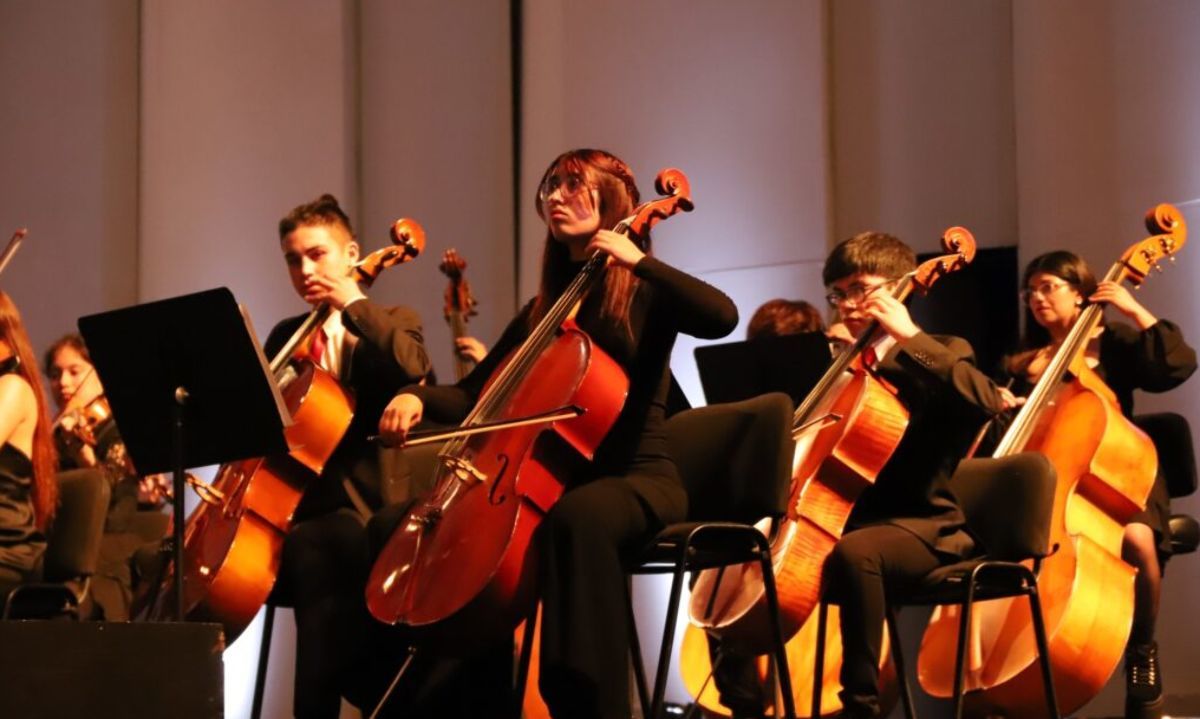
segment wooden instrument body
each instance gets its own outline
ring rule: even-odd
[[[1079,366],[1077,378],[1062,385],[1049,411],[1044,412],[1026,448],[1046,454],[1058,476],[1052,518],[1050,546],[1057,549],[1041,563],[1038,582],[1060,710],[1065,714],[1074,712],[1099,692],[1121,659],[1132,626],[1135,570],[1120,558],[1125,524],[1144,506],[1157,472],[1157,458],[1152,441],[1123,415],[1110,389],[1090,370]],[[1044,716],[1045,708],[1036,648],[1027,600],[1020,598],[985,601],[975,604],[966,684],[968,716]],[[923,640],[917,669],[922,686],[933,696],[951,696],[959,617],[957,608],[942,607],[935,613]]]
[[[535,600],[537,557],[533,536],[538,525],[563,492],[566,477],[591,457],[620,414],[630,385],[624,370],[569,319],[553,342],[538,357],[495,420],[533,415],[566,405],[585,407],[583,415],[549,425],[533,425],[468,437],[452,456],[441,455],[434,492],[410,512],[378,557],[368,581],[367,604],[372,615],[381,622],[425,626],[436,624],[439,635],[486,640],[502,637],[531,612]],[[473,640],[458,644],[464,652],[478,646]]]
[[[998,446],[995,457],[1025,450],[1039,450],[1049,458],[1058,475],[1050,529],[1051,554],[1041,562],[1038,584],[1060,712],[1069,715],[1097,694],[1119,662],[1132,627],[1135,571],[1122,560],[1123,527],[1144,505],[1157,475],[1157,455],[1152,441],[1123,415],[1114,393],[1086,363],[1087,348],[1103,318],[1103,307],[1093,304],[1084,306]],[[1024,599],[979,602],[973,611],[965,683],[967,712],[971,716],[1043,717],[1045,713],[1031,618]],[[1164,259],[1172,259],[1186,242],[1187,229],[1181,213],[1170,204],[1159,204],[1146,213],[1145,225],[1151,236],[1127,249],[1103,279],[1140,285]],[[941,607],[935,612],[924,636],[917,675],[926,690],[937,697],[952,694],[954,657],[959,621],[957,608]]]
[[[282,545],[305,486],[321,473],[353,419],[353,402],[348,392],[327,373],[308,360],[299,360],[297,377],[282,387],[282,395],[295,423],[284,431],[292,453],[277,457],[247,459],[222,465],[211,485],[223,498],[202,500],[185,525],[184,609],[188,619],[223,623],[228,643],[234,640],[261,609],[272,589],[277,576]],[[174,606],[171,576],[162,582],[162,608]]]
[[[719,691],[711,678],[712,668],[704,630],[690,624],[685,631],[680,652],[680,669],[686,689],[710,715],[731,716],[730,710],[720,703]],[[798,717],[810,717],[811,713],[818,618],[819,614],[813,611],[797,633],[785,645],[792,683],[794,702]],[[839,693],[842,689],[839,678],[842,660],[839,608],[831,604],[827,617],[824,673],[822,691],[822,717],[837,717],[842,708]],[[890,657],[890,640],[885,628],[882,639],[879,686],[882,716],[888,715],[897,698],[895,669]],[[764,686],[770,686],[769,665],[766,655],[756,658],[759,677]],[[766,706],[766,714],[772,716],[772,706]],[[768,695],[766,699],[769,705],[772,698]]]
[[[907,428],[909,414],[892,391],[865,369],[856,368],[843,374],[834,388],[812,413],[813,419],[828,418],[797,439],[789,509],[771,545],[785,640],[797,632],[819,604],[824,562],[843,532],[856,500],[872,484],[894,452]],[[726,569],[701,572],[691,593],[690,611],[693,623],[718,635],[726,645],[744,653],[762,654],[770,651],[771,633],[759,564],[749,563]]]

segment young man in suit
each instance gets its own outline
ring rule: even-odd
[[[296,717],[337,717],[342,695],[354,691],[368,622],[362,593],[369,568],[365,523],[371,514],[384,505],[403,499],[404,471],[393,454],[366,439],[375,432],[386,403],[401,387],[417,382],[430,371],[430,362],[423,345],[420,318],[411,308],[379,306],[366,297],[351,273],[361,254],[349,220],[333,196],[327,195],[295,208],[279,222],[280,245],[295,292],[314,308],[326,303],[333,311],[305,349],[312,359],[356,396],[354,419],[321,475],[306,487],[283,547],[276,598],[295,609],[297,636],[294,712]],[[264,347],[269,358],[279,352],[307,315],[282,320],[271,332]]]
[[[931,337],[914,323],[905,306],[890,294],[899,280],[917,267],[912,249],[894,236],[870,232],[857,235],[837,245],[825,263],[823,274],[829,301],[856,340],[876,321],[883,332],[864,354],[864,361],[880,379],[891,385],[909,415],[907,428],[890,460],[855,505],[845,532],[825,564],[824,589],[827,597],[840,603],[844,661],[841,671],[843,717],[879,717],[878,673],[885,609],[883,592],[903,594],[933,569],[971,556],[977,549],[950,485],[951,475],[985,421],[1013,404],[1013,397],[976,368],[970,344],[957,337]]]

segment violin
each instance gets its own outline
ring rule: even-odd
[[[563,493],[566,476],[582,461],[590,460],[621,412],[631,382],[621,367],[576,324],[573,316],[587,293],[601,281],[609,258],[597,252],[587,262],[518,348],[498,368],[462,425],[464,431],[493,420],[537,415],[572,404],[585,410],[573,418],[451,438],[440,452],[434,490],[408,512],[376,560],[366,586],[366,603],[371,614],[381,622],[429,628],[440,636],[457,637],[456,647],[465,653],[481,642],[501,638],[532,612],[536,594],[536,545],[531,541],[538,524]],[[689,183],[682,172],[671,169],[660,172],[655,185],[663,198],[642,204],[614,230],[639,238],[656,222],[692,208]]]
[[[1087,346],[1104,316],[1102,305],[1087,305],[1049,362],[993,454],[996,458],[1031,449],[1044,453],[1056,469],[1057,479],[1050,531],[1051,555],[1040,560],[1037,576],[1059,709],[1064,716],[1075,711],[1097,695],[1120,661],[1132,626],[1135,570],[1121,559],[1125,523],[1144,506],[1157,472],[1157,455],[1152,441],[1123,414],[1113,392],[1086,362]],[[992,714],[1041,718],[1046,712],[1028,603],[1003,599],[979,603],[974,607],[964,688],[966,716],[980,717]],[[1145,224],[1152,236],[1127,248],[1103,279],[1140,285],[1164,258],[1172,258],[1186,242],[1186,225],[1177,208],[1162,203],[1147,213]],[[917,673],[925,690],[935,696],[952,696],[959,618],[959,610],[943,607],[935,611],[922,641]]]
[[[283,542],[306,485],[319,476],[349,427],[354,412],[352,396],[309,356],[311,339],[333,311],[326,303],[315,307],[272,360],[270,367],[294,423],[284,430],[290,453],[282,456],[254,458],[221,465],[211,485],[193,485],[202,500],[187,520],[184,533],[185,572],[184,613],[189,620],[222,622],[228,642],[232,642],[257,614],[275,584]],[[353,268],[354,278],[368,288],[384,269],[416,259],[425,246],[425,233],[417,222],[403,218],[391,226],[392,246],[370,253]],[[172,576],[168,574],[160,584],[150,612],[153,617],[175,605]]]
[[[875,322],[854,342],[844,348],[795,412],[792,431],[797,441],[787,513],[775,528],[765,519],[758,526],[771,540],[784,641],[795,635],[809,639],[788,642],[789,660],[797,667],[812,667],[815,659],[816,620],[825,560],[842,534],[857,499],[873,483],[898,446],[908,426],[909,414],[893,391],[862,359],[863,352],[883,336],[883,329]],[[691,623],[719,637],[723,646],[748,655],[767,654],[772,646],[772,629],[766,610],[765,592],[759,565],[751,564],[699,572],[690,597]],[[968,265],[975,255],[975,240],[965,228],[951,227],[941,237],[946,254],[927,261],[898,281],[891,295],[902,302],[915,291],[926,293],[939,279]],[[822,691],[822,707],[838,708],[836,667],[840,664],[840,641],[827,643],[824,687],[812,687],[812,672],[798,671],[792,678],[797,708],[811,707],[812,692]],[[687,684],[698,688],[709,671],[707,652],[686,658]],[[881,653],[881,664],[887,661],[887,651]],[[885,666],[880,679],[890,676]]]
[[[477,314],[476,307],[477,303],[471,293],[470,287],[463,274],[468,263],[452,248],[445,251],[439,269],[449,280],[444,296],[444,315],[451,329],[453,344],[456,380],[461,380],[474,368],[475,362],[462,356],[457,345],[457,340],[467,336],[466,325],[470,317]]]

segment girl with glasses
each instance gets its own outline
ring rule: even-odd
[[[424,415],[437,422],[458,423],[468,414],[501,361],[523,341],[595,251],[611,258],[603,275],[581,305],[575,320],[594,342],[618,363],[630,380],[629,393],[615,423],[590,462],[566,480],[566,492],[550,510],[539,530],[539,584],[543,611],[539,687],[553,717],[629,718],[629,658],[623,553],[639,547],[665,525],[685,518],[687,499],[674,463],[668,454],[664,429],[671,349],[679,332],[712,340],[729,334],[737,323],[737,308],[724,293],[652,257],[649,236],[636,239],[608,230],[633,213],[640,197],[630,169],[619,158],[599,150],[583,149],[566,152],[551,163],[540,182],[536,210],[547,226],[539,291],[508,326],[493,349],[474,370],[455,386],[407,386],[392,400],[379,426],[383,436],[399,441]]]
[[[1132,418],[1134,389],[1161,393],[1179,385],[1197,369],[1195,351],[1186,343],[1178,326],[1149,312],[1124,286],[1110,281],[1097,282],[1085,261],[1069,251],[1053,251],[1033,259],[1024,271],[1021,296],[1026,305],[1025,330],[1020,351],[1007,359],[1003,368],[1013,381],[1013,393],[1026,395],[1036,382],[1086,306],[1092,303],[1106,303],[1127,321],[1106,321],[1087,349],[1087,362],[1116,394],[1124,416]],[[1168,492],[1160,470],[1145,508],[1126,525],[1122,550],[1123,560],[1137,569],[1133,625],[1126,651],[1126,717],[1161,717],[1163,698],[1154,637],[1163,565],[1170,554]]]

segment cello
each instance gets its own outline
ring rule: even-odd
[[[890,388],[872,374],[860,358],[864,350],[882,337],[882,329],[874,323],[855,342],[844,349],[795,412],[792,430],[797,442],[787,515],[772,529],[766,519],[758,526],[770,536],[783,631],[786,640],[805,626],[802,636],[810,637],[790,646],[798,666],[812,666],[815,655],[816,619],[813,611],[819,602],[824,561],[842,534],[857,497],[870,486],[896,449],[907,427],[908,413]],[[700,572],[691,593],[690,612],[693,624],[719,637],[723,645],[752,656],[767,653],[771,638],[761,574],[756,564]],[[963,227],[948,228],[941,239],[947,254],[927,261],[898,281],[892,296],[902,301],[914,291],[927,292],[938,279],[965,266],[974,258],[975,238]],[[794,687],[798,707],[811,706],[812,684],[809,672],[798,672]],[[825,673],[822,706],[836,706],[836,670]],[[835,670],[841,656],[830,656],[827,645],[827,666]],[[693,658],[702,668],[707,662],[707,656]]]
[[[625,371],[578,327],[573,317],[581,301],[603,276],[608,257],[595,252],[524,340],[494,373],[475,406],[439,453],[434,490],[407,514],[380,553],[366,585],[366,602],[371,615],[385,623],[425,627],[440,638],[453,638],[458,651],[468,651],[483,641],[500,639],[531,613],[535,601],[537,558],[532,540],[535,529],[564,491],[564,475],[584,460],[589,460],[620,414],[630,385]],[[656,222],[692,208],[688,180],[678,169],[660,171],[655,184],[662,198],[639,205],[614,231],[642,237]],[[563,405],[578,405],[584,412],[563,421],[523,425],[495,432],[475,433],[474,428],[500,420],[539,415]]]
[[[202,500],[189,517],[184,528],[184,610],[187,620],[219,622],[224,625],[227,641],[233,642],[263,606],[275,583],[283,541],[307,483],[318,477],[349,427],[353,414],[353,399],[339,383],[305,354],[310,340],[333,311],[326,303],[315,307],[272,360],[269,366],[294,423],[284,430],[289,449],[287,455],[246,459],[222,465],[210,485],[193,485]],[[424,230],[412,219],[400,219],[390,228],[393,245],[368,254],[352,269],[358,283],[369,287],[384,269],[416,258],[425,246]],[[171,573],[163,579],[150,611],[152,616],[175,604]]]
[[[731,716],[731,711],[720,702],[720,695],[713,679],[713,671],[705,631],[690,622],[685,629],[680,649],[680,671],[686,690],[708,714],[714,716]],[[816,648],[817,614],[813,613],[796,634],[784,644],[789,666],[793,668],[791,679],[797,718],[811,716],[811,699],[814,680],[811,668],[814,664]],[[827,616],[824,673],[822,696],[823,717],[836,717],[841,710],[839,673],[842,659],[839,607],[831,604]],[[881,715],[888,716],[898,697],[894,664],[890,660],[890,638],[885,631],[882,646],[879,684]],[[758,679],[763,686],[769,686],[773,681],[771,664],[767,656],[760,656],[755,659]],[[766,716],[777,716],[771,712],[777,708],[768,698],[765,709]]]
[[[477,303],[471,293],[470,286],[463,274],[468,263],[452,248],[445,251],[439,269],[449,280],[444,296],[444,315],[451,330],[456,379],[461,380],[474,368],[475,362],[462,356],[459,351],[457,340],[467,336],[466,325],[470,317],[477,314],[476,307]]]
[[[1085,361],[1086,350],[1103,317],[1104,306],[1092,303],[1082,311],[996,448],[995,458],[1031,449],[1044,453],[1058,472],[1049,539],[1054,551],[1040,562],[1038,582],[1059,709],[1065,715],[1081,707],[1099,692],[1121,659],[1132,626],[1135,570],[1123,561],[1121,551],[1125,523],[1144,506],[1157,472],[1157,456],[1152,441],[1123,415],[1113,392]],[[1043,717],[1046,711],[1031,621],[1026,604],[1002,598],[978,603],[973,611],[968,665],[964,686],[967,716]],[[1140,285],[1163,258],[1172,258],[1186,242],[1186,224],[1176,208],[1162,203],[1147,213],[1145,224],[1152,236],[1129,247],[1103,279]],[[918,678],[927,692],[935,696],[951,696],[959,620],[958,608],[942,607],[935,612],[925,632],[918,661]]]

